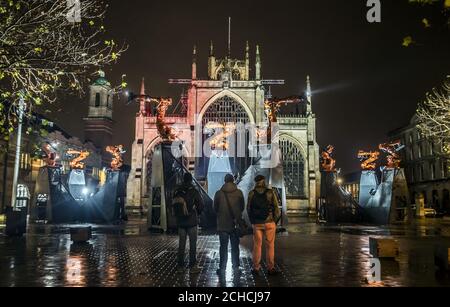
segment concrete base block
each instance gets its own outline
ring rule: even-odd
[[[370,254],[375,258],[395,258],[399,256],[399,246],[398,242],[394,239],[390,238],[370,238]]]
[[[92,237],[92,227],[88,226],[90,227],[75,227],[71,228],[70,232],[71,236],[71,240],[75,243],[85,243],[91,239]]]
[[[7,212],[6,217],[6,224],[5,233],[7,236],[16,237],[20,237],[22,236],[26,233],[27,229],[27,214],[26,209],[22,211],[11,211]]]

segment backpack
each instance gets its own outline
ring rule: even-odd
[[[266,221],[269,216],[271,210],[270,209],[271,205],[267,197],[267,193],[271,190],[266,189],[263,193],[259,193],[258,191],[254,190],[254,194],[252,200],[251,200],[249,216],[251,220],[256,221]]]
[[[188,205],[185,198],[186,198],[186,192],[181,190],[178,190],[175,194],[175,195],[172,202],[172,211],[173,215],[180,218],[187,217],[190,215],[188,208]]]

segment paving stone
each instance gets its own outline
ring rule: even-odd
[[[341,226],[324,226],[303,219],[297,224],[292,224],[286,233],[278,234],[276,244],[277,269],[281,272],[278,276],[267,276],[264,260],[262,275],[252,276],[252,237],[245,237],[241,243],[241,274],[235,276],[231,271],[231,260],[223,280],[215,274],[219,264],[219,238],[212,234],[201,234],[198,241],[198,261],[203,270],[198,274],[190,274],[188,269],[180,275],[177,271],[177,235],[149,234],[145,228],[145,221],[132,221],[122,226],[103,226],[93,225],[93,237],[87,244],[72,244],[70,237],[70,225],[51,226],[47,225],[33,226],[25,238],[9,238],[0,234],[0,286],[66,286],[81,287],[85,286],[128,287],[290,287],[305,286],[368,286],[365,281],[369,266],[369,236],[393,237],[399,242],[401,253],[396,262],[382,261],[382,286],[450,286],[449,275],[438,274],[434,265],[434,248],[437,243],[450,245],[450,223],[434,221],[422,221],[411,226],[380,227],[347,225]]]

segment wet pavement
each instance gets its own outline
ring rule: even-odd
[[[416,222],[410,226],[401,225],[386,227],[360,226],[324,226],[305,219],[300,219],[287,228],[287,232],[278,234],[276,247],[277,267],[281,273],[276,277],[269,276],[264,272],[259,276],[251,275],[251,237],[243,238],[241,246],[241,257],[242,273],[235,276],[229,266],[224,280],[220,280],[215,273],[219,264],[219,238],[212,234],[201,234],[198,244],[199,263],[203,270],[197,274],[190,274],[188,269],[181,274],[176,271],[177,236],[147,233],[144,221],[132,221],[122,226],[94,226],[93,239],[87,244],[77,245],[70,242],[69,225],[51,226],[31,226],[27,235],[22,238],[9,238],[0,233],[0,286],[80,286],[171,287],[183,286],[194,287],[251,287],[346,286],[367,287],[366,277],[369,267],[369,237],[393,237],[399,241],[401,255],[395,260],[381,260],[382,282],[375,286],[450,286],[450,274],[438,271],[434,264],[434,246],[442,243],[450,248],[450,221],[429,219]]]

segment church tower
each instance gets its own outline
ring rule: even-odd
[[[114,124],[112,117],[113,109],[113,91],[110,82],[105,78],[105,74],[103,71],[99,71],[99,78],[90,86],[89,93],[89,103],[88,116],[84,119],[85,123],[85,140],[93,143],[102,153],[103,162],[108,162],[111,158],[109,154],[105,150],[107,146],[112,145],[113,124]]]

